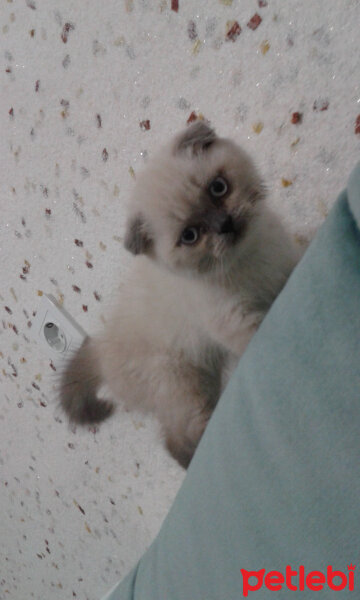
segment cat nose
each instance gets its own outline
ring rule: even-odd
[[[226,216],[223,221],[224,222],[220,223],[219,229],[219,233],[222,234],[233,233],[234,231],[234,225],[233,220],[231,216]]]

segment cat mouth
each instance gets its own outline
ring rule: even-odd
[[[234,231],[224,234],[222,234],[220,239],[219,242],[219,246],[223,249],[221,250],[226,251],[230,249],[236,245],[241,237],[239,232]]]
[[[226,260],[231,257],[235,248],[239,243],[243,236],[243,233],[241,229],[219,235],[217,239],[213,245],[212,252],[215,261],[221,260],[220,261]]]
[[[245,236],[247,228],[247,222],[243,219],[235,221],[233,218],[232,223],[232,227],[228,231],[224,231],[220,233],[221,237],[225,240],[226,244],[230,246],[234,246]]]
[[[225,217],[224,215],[220,221],[219,217],[214,229],[217,234],[220,241],[222,246],[224,242],[228,246],[233,246],[242,238],[245,233],[247,223],[244,217],[234,216],[228,213]]]

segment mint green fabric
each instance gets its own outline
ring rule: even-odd
[[[157,538],[132,573],[107,596],[107,600],[238,600],[244,596],[241,569],[285,572],[286,565],[325,572],[328,564],[348,574],[347,564],[354,563],[360,572],[360,235],[360,164],[351,176],[347,190],[343,192],[246,351],[220,401],[200,444],[183,484]],[[294,599],[313,600],[314,591],[290,591],[285,587],[280,591],[261,590],[249,593],[249,597],[258,600]],[[355,571],[355,591],[331,591],[326,586],[315,594],[316,598],[360,597],[360,578]]]

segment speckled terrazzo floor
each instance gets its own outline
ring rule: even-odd
[[[162,452],[153,422],[120,412],[98,431],[71,431],[55,405],[53,369],[31,337],[31,324],[42,293],[52,293],[90,334],[102,323],[130,259],[122,248],[125,205],[138,171],[157,145],[195,116],[208,118],[220,134],[232,136],[255,157],[269,186],[271,200],[298,239],[308,239],[323,220],[360,154],[360,1],[319,0],[315,3],[296,0],[211,0],[204,2],[159,0],[83,1],[3,0],[0,10],[1,80],[0,110],[1,134],[0,306],[2,321],[0,328],[0,506],[0,599],[97,599],[128,571],[154,537],[183,478],[181,470]]]

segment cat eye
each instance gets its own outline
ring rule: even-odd
[[[181,235],[180,242],[183,244],[187,245],[191,245],[195,244],[198,240],[200,236],[200,231],[199,227],[191,226],[193,227],[188,227],[184,229]]]
[[[227,192],[228,190],[228,184],[226,180],[222,177],[218,176],[211,182],[208,189],[211,196],[216,199],[223,197]]]

